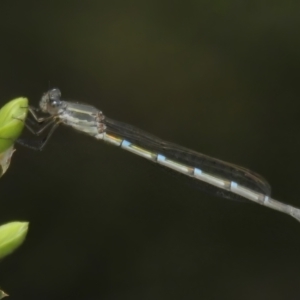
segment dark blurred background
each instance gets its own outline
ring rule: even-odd
[[[300,167],[299,72],[300,66],[299,1],[200,1],[163,1],[15,1],[1,0],[0,5],[0,105],[17,96],[27,96],[32,105],[37,105],[40,97],[49,87],[60,87],[64,99],[89,103],[99,108],[109,117],[132,124],[165,139],[209,155],[247,167],[263,175],[271,184],[274,198],[300,207],[299,171]],[[300,299],[300,223],[288,216],[255,204],[247,204],[211,197],[186,185],[141,158],[61,126],[42,153],[18,146],[10,168],[0,183],[0,224],[14,220],[30,220],[29,234],[24,245],[15,253],[0,263],[0,285],[14,299],[244,299]],[[27,131],[23,137],[32,137]]]

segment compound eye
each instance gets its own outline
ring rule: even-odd
[[[59,106],[59,101],[52,99],[50,99],[49,103],[51,107],[55,108]]]
[[[52,89],[49,93],[49,98],[52,100],[60,100],[61,97],[61,93],[59,89]]]

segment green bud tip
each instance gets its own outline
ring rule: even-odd
[[[22,244],[25,239],[26,235],[27,235],[29,223],[28,222],[24,222],[14,221],[0,226],[0,259],[7,255],[11,253]]]

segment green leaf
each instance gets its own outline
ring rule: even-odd
[[[2,107],[0,111],[0,153],[2,153],[8,149],[13,145],[15,141],[21,134],[24,127],[24,122],[26,118],[28,111],[28,98],[21,97],[12,100]]]
[[[0,226],[0,259],[11,253],[22,244],[26,236],[28,229],[29,223],[27,222],[22,222],[14,221],[16,222],[11,222]]]
[[[12,146],[2,153],[0,153],[0,177],[5,173],[8,168],[10,164],[11,158],[15,150],[13,144]]]

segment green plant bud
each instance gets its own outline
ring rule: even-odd
[[[0,226],[0,259],[11,253],[22,244],[26,236],[28,229],[29,224],[28,222],[24,222],[14,221]]]
[[[28,99],[21,97],[12,100],[3,106],[0,111],[0,153],[4,152],[13,145],[15,141],[21,134],[24,127],[24,122],[26,118],[28,111]]]

